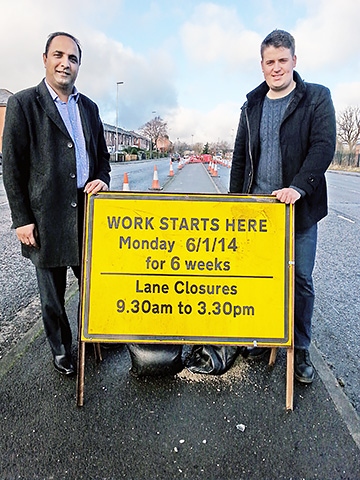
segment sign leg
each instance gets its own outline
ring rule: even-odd
[[[101,350],[100,343],[94,343],[93,346],[94,350],[94,354],[96,363],[101,362],[102,360],[102,355]]]
[[[277,348],[272,346],[269,361],[269,366],[274,366],[276,359],[277,352]]]
[[[292,345],[291,347],[287,349],[287,367],[286,390],[286,409],[289,410],[293,410],[293,397],[294,375],[294,348]]]
[[[78,359],[77,382],[77,406],[79,407],[83,406],[84,400],[84,379],[85,357],[85,342],[83,342],[79,340],[78,353]]]

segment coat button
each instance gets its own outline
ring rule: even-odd
[[[71,202],[71,206],[74,208],[77,207],[77,203],[75,202]]]
[[[73,148],[73,143],[72,142],[68,142],[67,145],[68,148]]]
[[[71,172],[70,174],[70,178],[74,178],[73,179],[76,177],[75,173]]]

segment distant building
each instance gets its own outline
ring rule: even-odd
[[[149,150],[150,146],[150,140],[147,138],[133,131],[128,131],[121,128],[120,127],[116,128],[115,126],[104,123],[104,129],[106,144],[109,150],[114,152],[117,146],[119,150],[124,148],[131,147],[137,147],[143,150]],[[119,140],[116,143],[116,134]]]
[[[8,99],[12,94],[12,93],[5,89],[0,89],[0,152],[2,152],[2,142],[3,132],[5,117],[6,108]]]
[[[171,141],[169,140],[169,136],[167,135],[163,136],[165,137],[161,137],[157,139],[156,146],[158,151],[163,152],[172,152],[173,150],[173,145]]]

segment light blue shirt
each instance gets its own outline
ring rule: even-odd
[[[62,119],[75,145],[75,150],[77,174],[77,188],[83,188],[89,177],[89,158],[86,149],[86,145],[78,105],[79,93],[75,87],[73,92],[69,97],[67,102],[63,102],[56,93],[45,80],[48,89],[53,99]]]

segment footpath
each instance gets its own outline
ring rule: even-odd
[[[105,480],[112,479],[154,480],[190,479],[194,480],[289,479],[360,479],[360,421],[317,350],[313,347],[311,355],[317,371],[313,385],[294,384],[294,411],[285,410],[286,354],[284,349],[279,349],[275,366],[268,367],[267,360],[249,361],[239,356],[231,370],[220,376],[193,374],[185,369],[174,377],[147,377],[140,379],[130,375],[131,360],[126,346],[110,349],[102,348],[103,362],[96,363],[92,344],[86,344],[85,385],[85,402],[82,408],[76,407],[76,378],[62,378],[52,367],[50,353],[40,320],[17,346],[0,361],[0,479],[70,479]],[[170,192],[219,193],[219,187],[201,164],[187,165],[166,184],[164,190]],[[78,293],[73,283],[67,294],[67,308],[75,340]],[[77,354],[76,343],[73,354]]]

